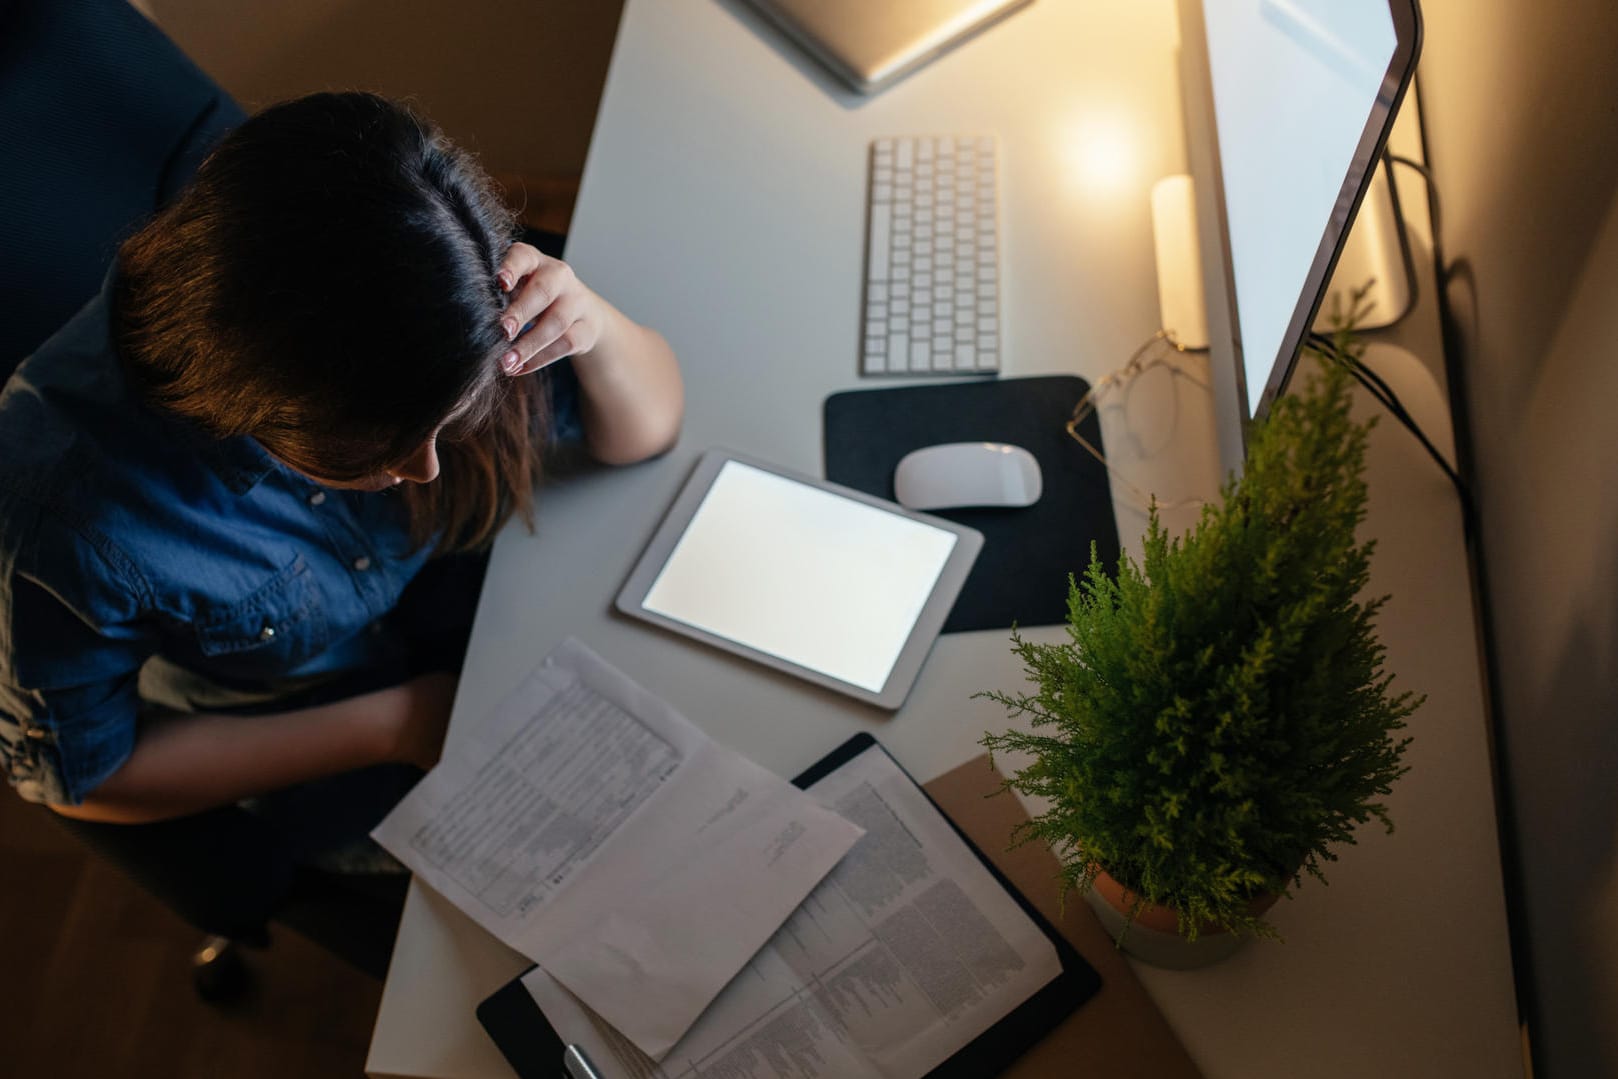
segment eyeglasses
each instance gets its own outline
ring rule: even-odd
[[[1100,463],[1116,481],[1132,492],[1143,511],[1155,506],[1160,511],[1205,505],[1205,500],[1196,498],[1165,501],[1143,490],[1106,460],[1104,453],[1081,433],[1080,428],[1116,389],[1121,388],[1126,398],[1129,388],[1140,375],[1159,367],[1166,368],[1175,379],[1187,379],[1206,389],[1206,385],[1169,359],[1174,355],[1187,351],[1168,330],[1158,330],[1135,351],[1125,365],[1098,379],[1080,399],[1066,425],[1067,434]]]

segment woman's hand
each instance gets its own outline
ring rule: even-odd
[[[667,342],[658,333],[631,320],[578,281],[571,268],[526,244],[513,244],[499,269],[501,287],[512,296],[503,320],[514,345],[501,359],[501,368],[510,376],[524,375],[568,355],[573,357],[580,388],[580,411],[587,445],[593,457],[606,464],[627,464],[661,454],[677,440],[683,414],[684,392],[677,361]],[[520,330],[530,319],[535,321],[526,333]]]
[[[501,323],[514,347],[500,358],[503,372],[512,376],[526,375],[566,356],[591,352],[599,341],[607,316],[607,307],[601,299],[580,282],[566,262],[548,257],[528,244],[516,243],[509,249],[498,272],[499,283],[511,298]],[[532,321],[526,332],[518,333]]]

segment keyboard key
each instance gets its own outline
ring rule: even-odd
[[[889,214],[874,205],[871,211],[867,278],[871,280],[885,279],[889,273],[889,251],[891,218]]]
[[[930,354],[930,342],[925,339],[912,339],[910,349],[908,370],[913,373],[930,371],[931,367]]]

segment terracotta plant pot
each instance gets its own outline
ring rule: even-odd
[[[1192,942],[1178,931],[1178,913],[1173,908],[1149,903],[1130,920],[1130,912],[1140,898],[1102,870],[1086,897],[1107,931],[1125,952],[1152,965],[1173,969],[1187,969],[1207,965],[1229,956],[1239,949],[1248,938],[1211,924],[1199,926],[1197,939]],[[1254,916],[1261,915],[1279,900],[1279,894],[1267,893],[1250,900],[1246,910]]]

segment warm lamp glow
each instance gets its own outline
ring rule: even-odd
[[[1063,134],[1062,153],[1071,184],[1080,193],[1091,196],[1120,194],[1135,189],[1140,165],[1140,145],[1134,131],[1122,115],[1115,114],[1091,114],[1080,118],[1069,125]]]

